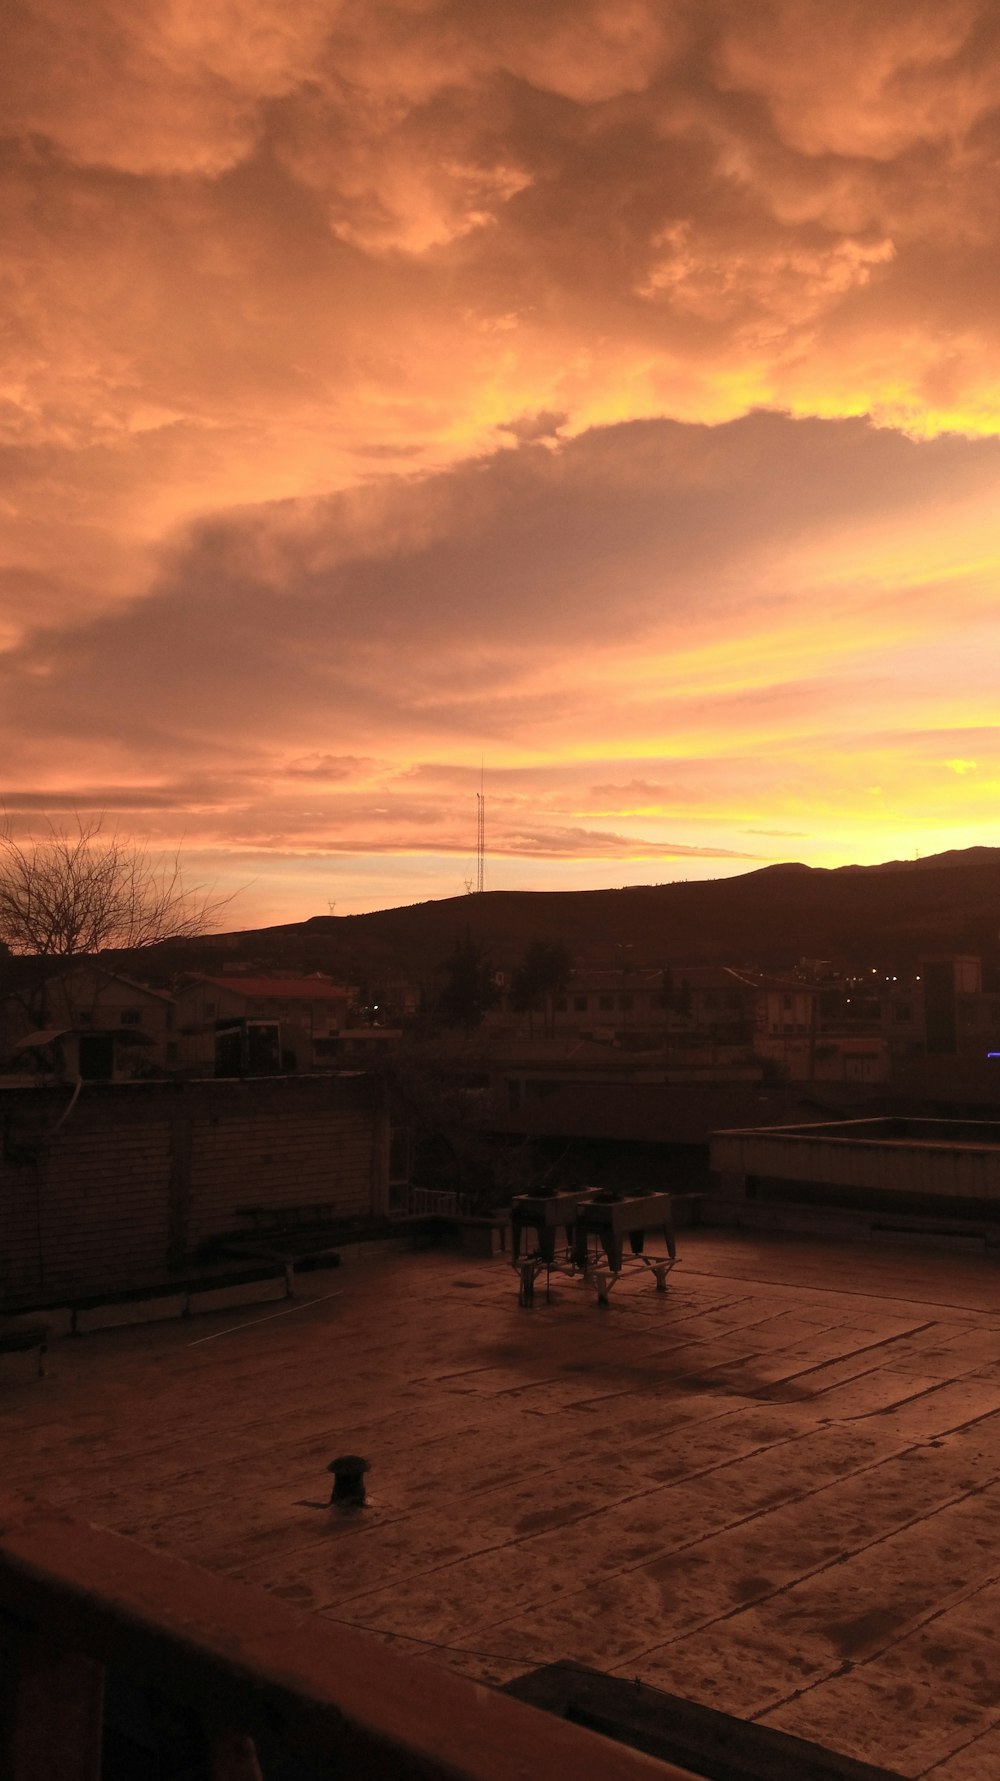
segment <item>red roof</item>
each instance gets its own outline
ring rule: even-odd
[[[216,989],[254,1000],[344,1001],[350,994],[348,988],[323,978],[313,977],[277,978],[235,976],[205,977],[198,981]]]

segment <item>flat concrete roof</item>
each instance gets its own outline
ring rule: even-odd
[[[1000,1586],[1000,1271],[986,1258],[706,1231],[680,1233],[681,1260],[663,1297],[645,1273],[622,1279],[604,1310],[579,1281],[556,1280],[551,1303],[521,1309],[509,1265],[445,1251],[371,1256],[305,1279],[302,1298],[56,1342],[47,1380],[35,1380],[32,1355],[0,1355],[5,1488],[33,1492],[82,1516],[363,1630],[379,1641],[496,1684],[553,1659],[573,1659],[765,1722],[915,1778],[982,1781],[1000,1774],[1000,1681],[995,1660]],[[369,1459],[370,1506],[352,1514],[329,1510],[328,1460],[348,1451]]]

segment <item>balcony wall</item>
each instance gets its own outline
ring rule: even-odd
[[[178,1561],[35,1503],[0,1503],[0,1772],[9,1781],[99,1781],[103,1746],[115,1743],[119,1772],[131,1744],[135,1772],[171,1772],[180,1736],[189,1770],[219,1781],[259,1781],[299,1757],[302,1775],[364,1776],[369,1781],[522,1781],[536,1774],[557,1781],[599,1776],[606,1781],[695,1781],[688,1772],[624,1747],[429,1663],[409,1660],[358,1633],[288,1607],[271,1596]],[[126,1733],[115,1722],[114,1703],[130,1690],[133,1706]],[[146,1718],[135,1709],[142,1699],[156,1704]]]

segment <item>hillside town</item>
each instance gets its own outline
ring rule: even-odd
[[[939,909],[952,866],[920,870],[935,912],[900,947],[854,941],[840,958],[691,947],[631,924],[569,945],[566,901],[520,907],[513,931],[487,894],[397,916],[393,946],[331,921],[245,934],[196,933],[138,948],[11,950],[0,961],[0,1377],[17,1433],[11,1479],[74,1513],[72,1551],[124,1581],[73,1637],[103,1639],[109,1613],[139,1638],[141,1614],[115,1540],[144,1542],[157,1601],[170,1600],[172,1560],[195,1561],[314,1611],[323,1652],[331,1615],[402,1644],[440,1640],[433,1740],[440,1741],[448,1685],[469,1675],[495,1693],[504,1737],[517,1738],[513,1696],[546,1714],[598,1711],[631,1780],[629,1749],[654,1751],[665,1776],[713,1777],[718,1741],[743,1753],[726,1775],[890,1781],[957,1747],[947,1719],[922,1732],[867,1705],[848,1734],[839,1719],[847,1675],[824,1630],[839,1584],[809,1582],[817,1561],[801,1511],[817,1490],[841,1528],[817,1574],[867,1564],[869,1469],[888,1491],[874,1537],[902,1544],[890,1601],[915,1599],[912,1648],[864,1620],[843,1635],[881,1701],[897,1666],[918,1677],[923,1625],[979,1591],[980,1546],[955,1526],[956,1578],[937,1576],[938,1507],[924,1501],[927,1451],[949,1441],[967,1471],[966,1417],[1000,1421],[987,1355],[1000,1340],[992,1304],[1000,1222],[1000,952],[944,947]],[[140,1665],[141,1710],[109,1697],[102,1737],[110,1774],[186,1772],[155,1685]],[[96,1418],[97,1459],[66,1467],[62,1441],[47,1446],[31,1390],[52,1389],[70,1431]],[[561,1597],[567,1541],[622,1598],[606,1623],[588,1586]],[[252,1432],[286,1398],[276,1368],[308,1369],[280,1417],[295,1459]],[[45,1509],[18,1522],[9,1551],[63,1552]],[[694,1593],[661,1589],[705,1540],[713,1567]],[[73,1562],[66,1547],[31,1612],[60,1614]],[[253,1344],[245,1403],[228,1400],[231,1343]],[[333,1495],[312,1496],[318,1389]],[[270,1736],[245,1688],[234,1709],[260,1755]],[[127,1457],[134,1439],[158,1457],[160,1419],[179,1455],[166,1469]],[[114,1387],[115,1368],[162,1404],[150,1420]],[[485,1430],[503,1430],[511,1470],[481,1469]],[[258,1609],[221,1592],[213,1612],[217,1634]],[[719,1466],[721,1516],[704,1522],[697,1481]],[[621,1538],[636,1538],[648,1498],[652,1536],[620,1576]],[[432,1478],[441,1506],[417,1507],[411,1467]],[[171,1356],[203,1355],[193,1398]],[[987,937],[981,900],[974,921],[951,920],[954,938]],[[534,1511],[539,1463],[558,1509]],[[244,1453],[237,1490],[226,1481],[231,1451]],[[540,1463],[532,1415],[555,1445]],[[871,1415],[888,1418],[885,1442],[867,1434]],[[989,1435],[975,1466],[1000,1466]],[[441,924],[437,941],[414,933],[429,915]],[[203,1650],[196,1673],[217,1675],[217,1656]],[[767,1549],[748,1575],[758,1525]],[[943,1460],[939,1493],[958,1488]],[[340,1737],[320,1718],[322,1749]]]
[[[217,972],[165,971],[163,956],[131,961],[127,971],[110,960],[87,959],[66,970],[32,957],[7,961],[0,1005],[1,1081],[54,1079],[123,1082],[149,1079],[314,1073],[360,1063],[401,1064],[413,1056],[482,1060],[512,1111],[521,1079],[555,1083],[561,1070],[626,1081],[840,1085],[856,1089],[920,1081],[943,1088],[958,1070],[968,1075],[1000,1053],[1000,963],[957,952],[920,955],[911,971],[894,971],[876,964],[862,971],[827,960],[805,959],[781,974],[748,965],[675,964],[657,967],[576,959],[558,942],[532,943],[522,964],[500,970],[473,942],[460,940],[433,978],[392,976],[361,988],[317,971],[306,974],[228,959]]]
[[[404,923],[389,954],[351,926],[355,981],[316,966],[344,945],[338,923],[228,935],[197,934],[135,950],[66,957],[20,952],[3,960],[0,1008],[0,1098],[7,1110],[8,1160],[15,1159],[22,1125],[35,1174],[61,1158],[67,1181],[92,1108],[127,1107],[130,1130],[160,1130],[166,1105],[246,1103],[244,1083],[273,1110],[288,1106],[286,1126],[308,1150],[304,1110],[351,1093],[367,1107],[370,1178],[346,1196],[343,1216],[377,1227],[430,1206],[497,1231],[515,1194],[597,1183],[612,1192],[660,1184],[700,1223],[813,1228],[818,1218],[838,1219],[837,1194],[810,1189],[780,1199],[728,1192],[713,1147],[717,1133],[872,1119],[992,1119],[1000,1099],[1000,955],[911,948],[908,963],[897,948],[868,963],[856,941],[850,957],[728,962],[678,958],[669,931],[624,942],[592,935],[576,954],[561,937],[504,938],[504,906],[485,895],[451,904],[451,948],[420,946]],[[13,1306],[51,1288],[54,1244],[76,1291],[125,1290],[96,1233],[76,1259],[56,1231],[43,1246],[36,1221],[16,1213],[9,1195],[0,1213],[0,1288]],[[177,1210],[156,1220],[135,1252],[144,1271],[199,1261],[199,1249]],[[939,884],[955,885],[958,868],[944,861],[936,882],[925,867],[908,875],[940,902]],[[285,1196],[281,1162],[260,1164],[268,1204]],[[565,899],[551,912],[541,898],[534,915],[568,920]],[[36,1154],[32,1132],[46,1129],[46,1105],[53,1135]],[[132,1179],[139,1204],[155,1193]],[[235,1204],[219,1233],[233,1237]],[[106,1167],[113,1171],[115,1139],[108,1137]]]

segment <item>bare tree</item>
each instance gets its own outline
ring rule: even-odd
[[[207,931],[232,898],[215,896],[209,888],[186,884],[179,855],[157,857],[146,845],[105,826],[102,818],[78,819],[73,830],[50,824],[43,837],[18,839],[7,820],[0,829],[0,940],[14,954],[31,954],[70,967],[79,960],[110,950],[134,950],[163,940],[187,938]]]

